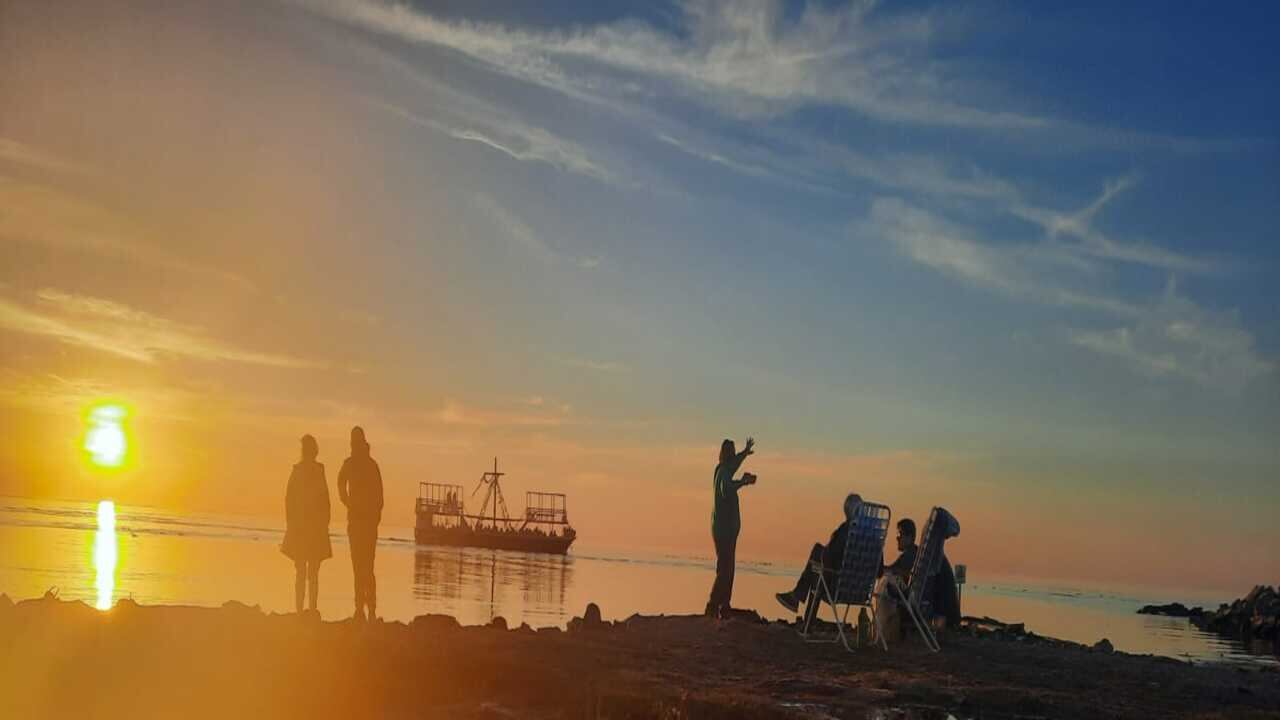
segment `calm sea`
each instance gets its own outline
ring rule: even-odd
[[[0,497],[0,591],[15,600],[36,597],[53,587],[63,599],[80,599],[104,609],[123,597],[145,604],[219,605],[231,599],[279,613],[293,610],[293,568],[278,550],[282,529],[258,518],[170,513],[153,509]],[[562,626],[590,602],[598,603],[606,619],[621,619],[633,614],[688,614],[701,610],[714,572],[710,558],[598,551],[584,541],[566,557],[483,550],[415,546],[411,529],[383,527],[376,562],[380,616],[403,621],[424,613],[450,614],[465,624],[480,624],[502,615],[511,625]],[[1142,604],[1175,600],[1212,607],[1227,599],[1194,594],[1146,597],[1134,592],[1107,592],[982,578],[972,567],[962,597],[964,613],[1023,623],[1035,633],[1091,644],[1105,636],[1120,650],[1208,662],[1276,664],[1274,656],[1251,653],[1240,644],[1198,631],[1184,619],[1135,615]],[[769,619],[788,615],[773,599],[773,593],[789,588],[798,567],[740,562],[735,585],[734,606],[755,609]],[[325,618],[339,618],[352,612],[351,572],[344,535],[334,534],[334,558],[321,566],[319,608]]]

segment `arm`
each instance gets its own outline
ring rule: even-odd
[[[736,454],[737,464],[739,465],[750,455],[754,453],[754,437],[748,437],[745,442],[743,450]]]
[[[345,460],[339,472],[337,484],[339,497],[343,505],[349,505],[348,486],[349,479],[348,474],[348,466]]]
[[[287,484],[285,501],[286,519],[286,529],[289,527],[297,527],[300,517],[300,502],[297,477],[298,473],[296,465],[292,470]]]
[[[320,486],[323,512],[324,524],[327,527],[331,520],[331,510],[330,501],[327,488],[327,481],[325,477],[324,465],[320,466]]]
[[[376,489],[376,505],[380,515],[384,505],[383,484],[380,469],[376,462],[373,462],[374,485]]]

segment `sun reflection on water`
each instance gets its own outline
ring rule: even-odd
[[[117,541],[115,529],[115,507],[113,501],[101,500],[97,508],[97,529],[94,541],[94,552],[95,586],[97,593],[96,609],[107,610],[111,608],[114,588],[114,579],[117,562]]]

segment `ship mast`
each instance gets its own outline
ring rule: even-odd
[[[489,520],[492,528],[497,529],[499,521],[510,527],[511,521],[500,485],[500,477],[506,473],[498,472],[497,459],[495,455],[493,471],[484,473],[473,494],[478,491],[481,486],[486,486],[486,491],[477,522],[476,528],[481,529],[485,520]],[[492,500],[492,510],[489,509]]]

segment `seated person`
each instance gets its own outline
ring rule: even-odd
[[[901,584],[905,586],[915,562],[917,552],[916,539],[916,527],[914,521],[908,518],[903,518],[897,522],[897,531],[896,540],[899,557],[891,565],[882,565],[880,574],[890,573],[896,576]]]
[[[833,532],[826,546],[815,544],[811,551],[810,557],[793,590],[775,595],[778,602],[793,613],[798,612],[800,602],[806,598],[818,577],[814,564],[820,564],[829,583],[833,581],[835,572],[842,566],[849,526],[862,502],[861,496],[855,494],[849,494],[844,503],[845,519]],[[817,609],[818,603],[814,602],[806,611],[806,616]]]
[[[893,563],[881,566],[881,578],[877,583],[874,595],[876,612],[876,635],[885,634],[885,639],[890,642],[896,642],[901,638],[902,632],[901,624],[906,616],[898,606],[897,596],[889,592],[889,584],[894,584],[903,589],[907,588],[918,551],[916,543],[916,527],[914,521],[908,518],[898,520],[896,540],[899,556]]]
[[[952,566],[943,552],[939,571],[930,587],[930,609],[932,616],[931,621],[936,625],[940,624],[947,629],[954,629],[960,626],[961,618],[958,591]]]

